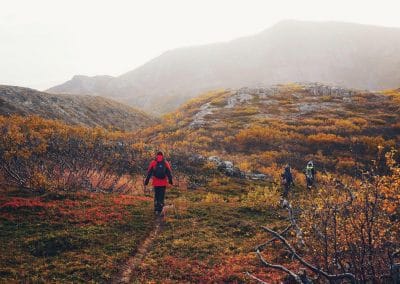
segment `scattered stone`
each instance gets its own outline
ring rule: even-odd
[[[228,102],[225,108],[231,108],[235,107],[239,102],[241,104],[249,101],[254,98],[253,97],[252,95],[246,92],[242,92],[240,89],[236,94],[231,96],[228,100]]]
[[[189,125],[190,128],[193,128],[200,127],[206,124],[205,118],[208,114],[209,115],[213,114],[213,111],[218,109],[216,107],[212,107],[210,102],[207,103],[202,105],[197,113],[194,115],[193,120]]]
[[[215,164],[219,170],[228,176],[236,177],[241,178],[245,178],[253,180],[264,180],[271,179],[271,177],[261,173],[245,172],[241,171],[238,167],[235,167],[233,162],[231,161],[226,161],[217,156],[210,156],[207,160]]]
[[[239,168],[235,167],[232,161],[225,161],[220,158],[217,156],[210,156],[208,159],[209,161],[214,163],[217,166],[218,170],[222,172],[228,176],[237,177],[243,178],[245,175]]]
[[[253,180],[265,180],[269,177],[267,175],[259,173],[247,173],[246,176],[246,178]]]

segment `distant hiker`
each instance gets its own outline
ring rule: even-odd
[[[291,170],[289,165],[286,165],[284,171],[281,176],[282,178],[282,184],[284,188],[284,191],[282,196],[283,198],[287,198],[287,197],[292,185],[294,185],[293,177],[291,173]]]
[[[307,189],[311,189],[312,185],[313,186],[315,179],[315,170],[314,166],[313,161],[309,161],[304,171],[305,177],[306,177]]]
[[[151,161],[147,171],[147,176],[143,185],[147,186],[149,182],[150,178],[152,178],[152,184],[154,188],[155,195],[154,196],[154,209],[156,215],[160,215],[163,209],[164,205],[165,194],[167,183],[167,178],[169,184],[173,184],[172,180],[171,167],[169,163],[165,160],[162,152],[158,152],[155,159]]]

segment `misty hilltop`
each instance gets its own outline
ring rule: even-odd
[[[93,127],[97,126],[122,130],[135,130],[139,128],[147,126],[154,122],[154,119],[140,111],[133,108],[111,100],[96,96],[82,95],[53,95],[27,88],[12,86],[0,85],[0,115],[10,115],[14,114],[23,115],[37,115],[44,118],[61,120],[69,124],[90,126]]]
[[[221,43],[175,49],[167,52],[139,67],[118,77],[102,76],[89,77],[85,76],[76,76],[67,82],[49,89],[50,93],[62,93],[100,95],[118,100],[154,113],[171,111],[185,101],[204,91],[222,88],[237,88],[243,86],[251,86],[256,87],[289,82],[318,82],[352,88],[375,90],[398,87],[400,83],[400,75],[398,71],[400,67],[400,29],[334,22],[311,22],[288,20],[279,23],[255,35]]]

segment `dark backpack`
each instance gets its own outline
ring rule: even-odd
[[[157,161],[157,163],[153,170],[153,176],[154,176],[159,179],[164,179],[166,176],[166,172],[167,170],[166,165],[164,160],[160,161]]]

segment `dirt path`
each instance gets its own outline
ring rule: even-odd
[[[162,231],[163,224],[163,220],[160,216],[156,221],[155,227],[139,246],[135,254],[128,258],[128,259],[123,266],[120,272],[115,276],[111,282],[116,284],[119,283],[130,283],[134,275],[136,269],[141,263],[147,254],[157,235]]]

